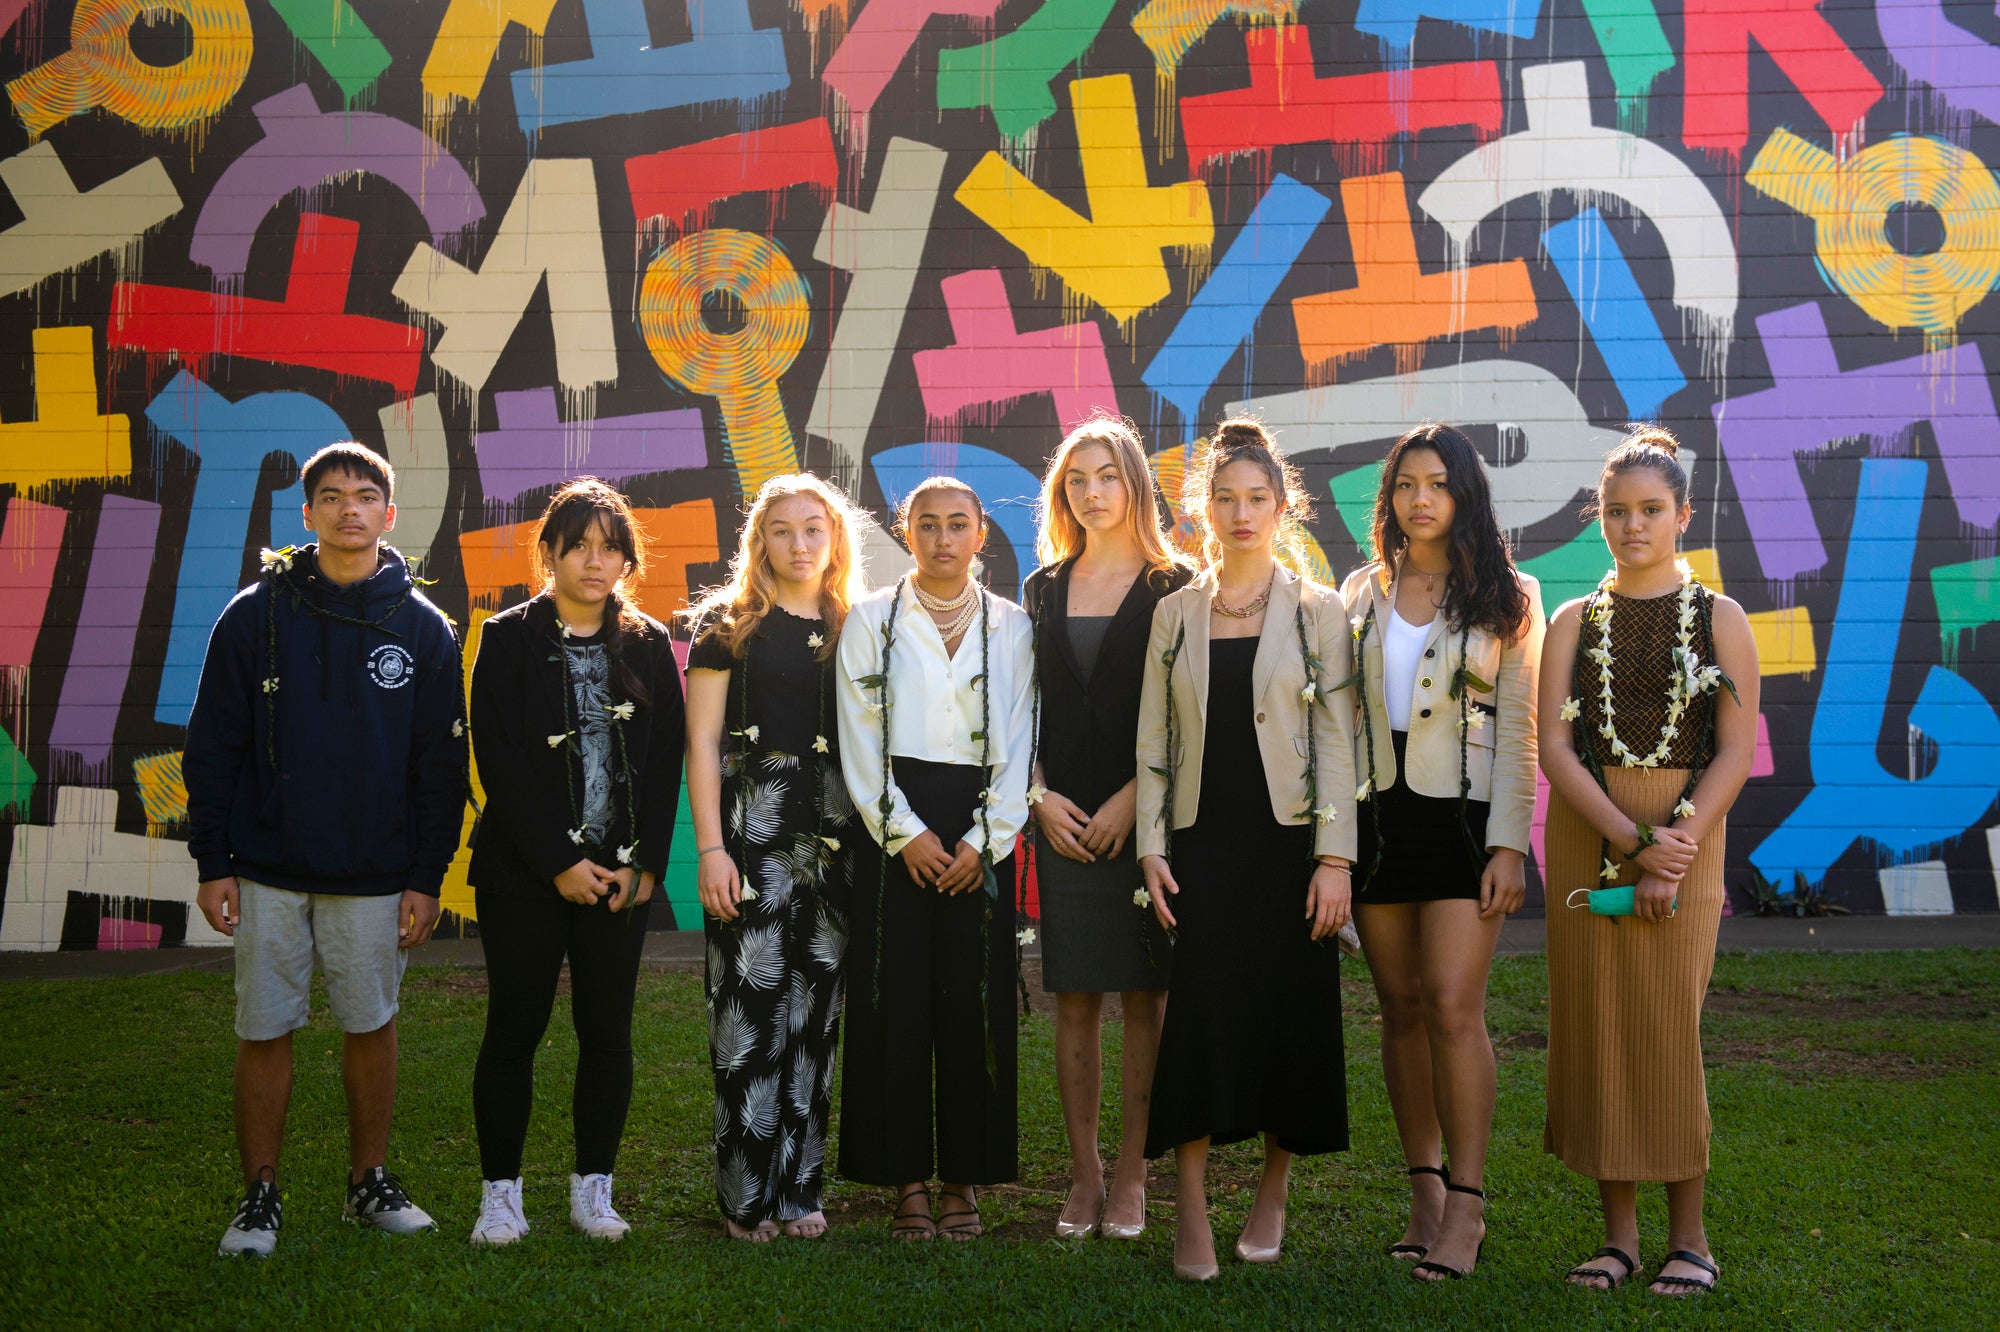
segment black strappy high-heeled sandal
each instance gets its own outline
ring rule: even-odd
[[[1418,1259],[1424,1258],[1428,1252],[1428,1246],[1398,1242],[1387,1246],[1385,1251],[1389,1256],[1398,1257],[1413,1255]],[[1420,1166],[1411,1166],[1406,1169],[1406,1174],[1411,1177],[1423,1174],[1435,1175],[1449,1184],[1449,1173],[1441,1166]]]
[[[900,1197],[891,1217],[891,1237],[900,1241],[933,1241],[938,1231],[931,1214],[931,1193],[927,1186],[922,1186]],[[912,1200],[921,1198],[923,1207],[920,1212],[906,1211],[907,1204]]]
[[[1426,1280],[1425,1274],[1434,1274],[1454,1280],[1463,1279],[1470,1269],[1456,1269],[1443,1264],[1430,1261],[1420,1261],[1412,1269],[1413,1279]],[[1446,1190],[1476,1196],[1483,1201],[1485,1197],[1482,1189],[1455,1184],[1447,1180]],[[1475,1253],[1474,1266],[1483,1258],[1484,1235],[1483,1234]]]

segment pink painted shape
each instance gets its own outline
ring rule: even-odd
[[[1766,716],[1760,712],[1757,722],[1757,731],[1750,778],[1754,778],[1775,775],[1775,768],[1770,739],[1769,725]]]
[[[946,423],[976,406],[1003,405],[1034,394],[1052,394],[1060,423],[1065,429],[1101,410],[1116,410],[1117,399],[1098,324],[1086,322],[1027,332],[1018,331],[999,269],[983,269],[953,275],[940,282],[956,345],[916,353],[913,359],[928,419]]]
[[[97,948],[101,951],[155,949],[159,947],[163,933],[162,926],[145,922],[114,917],[100,918]]]
[[[0,36],[4,36],[19,18],[30,6],[33,0],[0,0]]]
[[[952,16],[991,21],[1000,7],[1001,0],[869,0],[849,29],[845,39],[831,57],[823,73],[824,82],[840,94],[851,114],[866,115],[903,64],[924,26],[933,17]]]
[[[1543,875],[1546,891],[1547,861],[1544,845],[1544,833],[1550,801],[1550,787],[1546,777],[1538,767],[1536,772],[1537,788],[1536,802],[1531,824],[1531,846],[1537,867]]]
[[[16,497],[7,504],[4,528],[0,528],[0,667],[25,667],[30,663],[45,613],[67,517],[66,510]]]

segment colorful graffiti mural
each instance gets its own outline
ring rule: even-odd
[[[1692,558],[1753,614],[1766,675],[1757,772],[1731,823],[1731,887],[1814,888],[1862,914],[1999,909],[2000,423],[1987,364],[2000,343],[2000,12],[1984,0],[347,0],[0,0],[0,814],[9,837],[0,948],[114,948],[209,942],[182,845],[179,747],[210,622],[265,546],[291,540],[298,459],[341,436],[380,447],[401,469],[397,539],[468,634],[528,591],[524,527],[561,478],[594,471],[631,490],[661,551],[641,599],[662,616],[722,569],[742,501],[769,474],[803,465],[837,476],[876,510],[934,466],[962,470],[997,504],[992,579],[1011,591],[1031,562],[1034,476],[1065,423],[1107,407],[1141,423],[1170,494],[1202,425],[1241,407],[1276,425],[1324,501],[1314,532],[1327,573],[1351,568],[1386,442],[1426,416],[1470,425],[1489,453],[1501,517],[1553,602],[1587,589],[1606,556],[1578,513],[1601,453],[1627,419],[1665,420],[1696,456]],[[668,928],[699,924],[686,864],[668,882]],[[457,921],[472,910],[461,858],[445,897]]]

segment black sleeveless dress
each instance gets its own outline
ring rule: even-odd
[[[1178,921],[1161,1046],[1154,1079],[1146,1150],[1149,1157],[1205,1136],[1216,1146],[1271,1133],[1281,1148],[1300,1156],[1343,1150],[1348,1146],[1338,951],[1331,940],[1313,942],[1304,910],[1314,865],[1312,826],[1281,824],[1274,818],[1254,727],[1253,674],[1257,638],[1212,641],[1200,802],[1196,823],[1173,834],[1170,865],[1181,891],[1169,904]]]

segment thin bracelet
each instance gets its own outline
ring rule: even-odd
[[[698,858],[712,852],[722,851],[726,851],[726,846],[722,844],[698,849]]]

